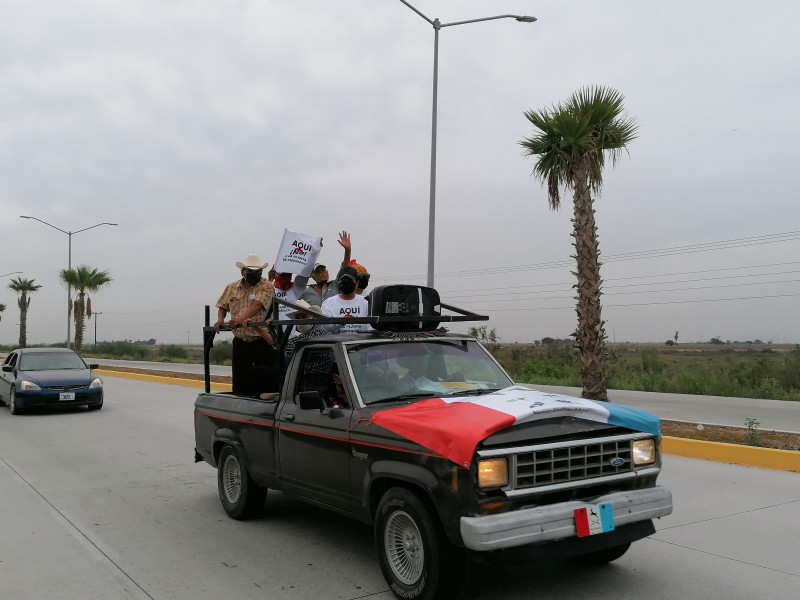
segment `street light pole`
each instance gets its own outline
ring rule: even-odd
[[[75,231],[67,231],[36,217],[20,215],[20,218],[34,220],[39,222],[68,235],[68,270],[71,270],[71,243],[72,235],[104,225],[114,226],[118,226],[118,223],[103,222]],[[66,347],[71,348],[71,297],[71,286],[68,282],[67,287],[68,300],[67,309],[67,334]]]
[[[95,347],[97,346],[97,320],[98,322],[97,316],[98,316],[104,313],[101,312],[93,312],[92,315],[95,319]]]
[[[514,19],[519,22],[528,23],[536,22],[536,18],[531,16],[506,14],[455,22],[443,23],[437,18],[431,19],[405,0],[398,0],[429,23],[434,28],[434,51],[432,109],[431,159],[430,180],[429,225],[427,280],[427,287],[434,287],[435,217],[437,138],[438,88],[438,63],[439,29],[446,27],[509,18]]]

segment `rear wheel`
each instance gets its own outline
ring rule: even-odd
[[[387,491],[381,499],[376,513],[375,538],[380,566],[386,580],[396,597],[406,599],[411,598],[425,600],[456,598],[461,587],[463,566],[465,554],[463,549],[452,546],[448,541],[438,521],[418,496],[406,488],[395,487]]]
[[[262,509],[267,495],[267,489],[257,486],[247,472],[240,454],[236,448],[230,445],[224,445],[218,460],[218,489],[221,502],[226,513],[233,519],[241,520],[254,516]]]
[[[16,395],[15,388],[11,387],[9,395],[9,407],[11,415],[18,415],[23,413],[23,409],[19,406]]]
[[[628,543],[587,554],[576,556],[575,560],[583,564],[595,566],[604,565],[617,559],[624,555],[630,547],[630,543]]]

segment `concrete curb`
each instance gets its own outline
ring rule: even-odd
[[[200,389],[204,389],[204,381],[178,377],[159,376],[120,371],[116,371],[109,369],[95,369],[93,372],[103,376],[109,376],[172,385],[180,385]],[[227,383],[217,383],[211,382],[211,391],[227,392],[231,391],[231,384]]]
[[[662,443],[662,449],[664,453],[674,455],[767,469],[794,472],[800,472],[800,452],[794,451],[763,448],[724,443],[695,440],[664,436]]]
[[[761,448],[664,436],[662,443],[662,451],[667,454],[760,468],[793,472],[800,472],[800,452]],[[142,374],[104,369],[96,369],[96,373],[102,375],[172,385],[180,385],[204,390],[204,382],[200,380]],[[231,385],[226,383],[211,383],[211,390],[223,392],[231,391]]]

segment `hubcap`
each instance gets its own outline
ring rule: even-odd
[[[425,561],[424,549],[420,532],[412,517],[404,511],[397,511],[390,516],[385,526],[384,539],[385,553],[390,567],[395,576],[403,583],[410,586],[416,583],[421,577]]]
[[[223,491],[228,502],[235,505],[238,502],[241,495],[241,469],[237,459],[233,456],[227,456],[223,465],[222,475]]]

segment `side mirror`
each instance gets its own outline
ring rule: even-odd
[[[10,365],[2,365],[2,371],[7,372],[11,372],[13,371],[13,367]]]
[[[89,369],[92,370],[100,368],[100,365],[97,363],[92,363],[88,365]]]
[[[321,395],[319,391],[308,391],[299,393],[299,402],[301,410],[317,410],[321,411],[325,409],[325,406]]]

